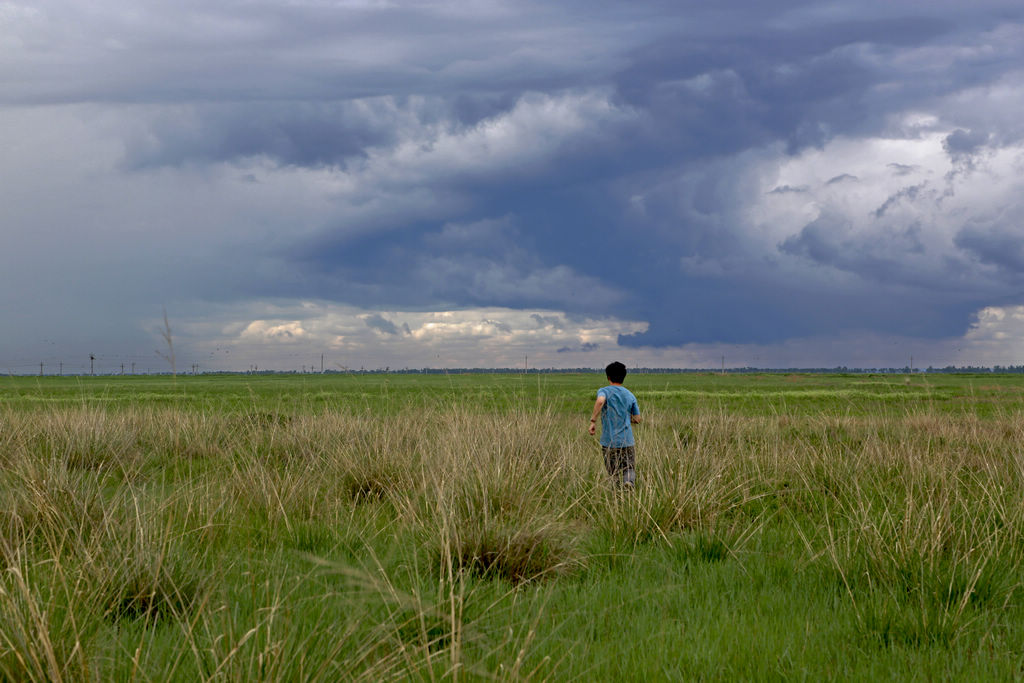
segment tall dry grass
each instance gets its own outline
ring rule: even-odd
[[[985,611],[1018,602],[1024,549],[1024,430],[1020,416],[978,417],[895,413],[877,416],[741,417],[711,410],[684,416],[649,411],[639,437],[638,490],[624,495],[604,479],[597,447],[576,417],[540,412],[490,413],[460,405],[389,416],[258,412],[205,414],[150,407],[110,412],[90,407],[0,412],[0,675],[14,680],[190,679],[213,680],[435,677],[483,674],[517,678],[556,672],[559,660],[548,659],[541,670],[524,668],[541,636],[531,626],[511,622],[498,632],[475,600],[501,604],[501,596],[587,573],[654,544],[677,548],[697,559],[749,561],[766,529],[792,537],[794,562],[817,572],[854,612],[863,637],[885,643],[954,643]]]

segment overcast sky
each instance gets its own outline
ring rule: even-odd
[[[166,370],[163,312],[167,312],[179,368],[242,370],[325,367],[602,367],[615,358],[632,365],[700,367],[737,366],[904,366],[1024,363],[1024,5],[1011,1],[578,1],[174,0],[0,1],[0,371],[86,371],[93,353],[100,372]]]

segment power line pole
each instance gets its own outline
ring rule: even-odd
[[[324,372],[324,354],[321,354],[320,365],[320,371],[322,375]]]
[[[40,377],[44,376],[43,375],[43,369],[44,365],[43,362],[40,362]]]
[[[60,361],[60,369],[59,373],[61,377],[62,375],[62,369],[63,363],[64,362]]]
[[[90,354],[90,372],[91,376],[94,376],[94,362],[95,358],[94,354]]]

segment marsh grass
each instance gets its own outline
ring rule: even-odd
[[[206,412],[143,404],[110,410],[90,405],[0,409],[0,677],[15,680],[308,680],[489,677],[764,677],[776,672],[817,672],[841,662],[849,677],[930,665],[1001,674],[1016,672],[1010,653],[1024,651],[1024,635],[1011,625],[1024,608],[1019,578],[1024,560],[1024,431],[1020,413],[950,415],[896,408],[878,414],[736,415],[719,405],[683,414],[649,403],[640,437],[637,490],[617,491],[606,482],[597,448],[582,432],[580,417],[549,409],[455,403],[376,413],[326,411],[311,406],[249,406]],[[780,610],[815,627],[799,633],[780,630]],[[865,652],[886,653],[892,668],[881,670]],[[729,639],[763,641],[760,649],[725,646]],[[598,613],[616,627],[594,624]]]

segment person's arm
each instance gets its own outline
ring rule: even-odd
[[[596,400],[590,421],[589,428],[589,434],[593,435],[596,434],[596,422],[601,413],[601,412],[606,401],[606,397],[602,395],[599,395]]]
[[[630,415],[630,420],[632,424],[637,424],[641,423],[642,419],[639,413],[638,405],[634,402],[631,406]]]
[[[638,414],[633,414],[635,415],[631,415],[631,423],[634,424],[638,424],[642,422],[642,417]]]

